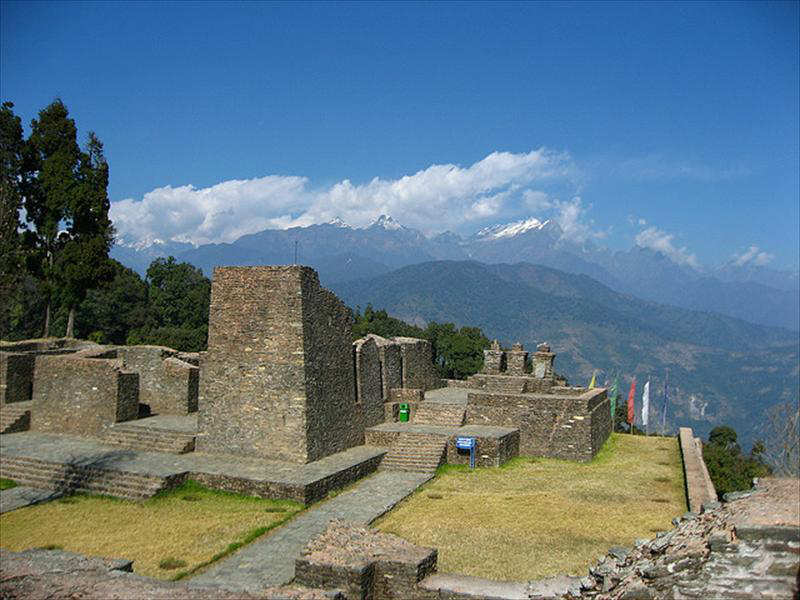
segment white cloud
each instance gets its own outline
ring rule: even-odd
[[[567,201],[553,200],[551,204],[553,210],[552,219],[562,228],[562,239],[580,244],[593,239],[602,239],[608,236],[609,230],[597,230],[593,221],[587,217],[587,212],[591,207],[584,206],[581,197],[577,196]]]
[[[761,251],[759,247],[755,245],[751,245],[747,250],[740,255],[733,254],[734,264],[737,266],[753,265],[758,266],[763,266],[774,260],[774,255]]]
[[[191,242],[196,244],[232,241],[243,235],[269,228],[284,228],[327,222],[338,216],[352,226],[365,226],[382,214],[391,215],[405,224],[429,232],[455,230],[466,224],[502,218],[521,209],[534,200],[547,199],[547,195],[534,189],[534,185],[568,181],[574,175],[575,169],[569,155],[542,149],[524,153],[494,152],[467,168],[449,164],[431,166],[414,174],[393,180],[376,179],[357,185],[346,179],[327,188],[313,189],[307,178],[275,175],[249,180],[230,180],[207,188],[197,189],[190,185],[178,187],[167,186],[150,191],[140,200],[126,199],[112,203],[111,213],[121,244],[147,243],[155,239]]]
[[[636,237],[635,242],[638,246],[651,249],[667,256],[674,262],[681,265],[687,265],[697,269],[700,267],[699,263],[695,255],[689,252],[686,247],[676,247],[673,243],[674,235],[665,232],[653,226],[639,232]]]

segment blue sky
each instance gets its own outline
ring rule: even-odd
[[[800,249],[799,3],[343,3],[42,3],[0,3],[0,98],[11,101],[26,124],[56,96],[65,101],[83,136],[93,129],[104,143],[111,168],[110,195],[120,237],[125,240],[168,238],[198,242],[229,240],[249,230],[323,221],[337,215],[360,226],[384,212],[425,231],[453,230],[468,234],[488,224],[533,217],[558,219],[577,238],[623,249],[637,243],[663,249],[677,260],[712,266],[737,256],[779,268],[797,268]]]

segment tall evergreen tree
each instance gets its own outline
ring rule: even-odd
[[[81,154],[78,176],[79,180],[78,192],[72,199],[72,204],[67,207],[66,215],[69,220],[67,239],[57,261],[56,277],[59,285],[59,295],[63,305],[68,309],[66,337],[73,337],[76,309],[86,296],[87,291],[114,277],[114,270],[108,256],[113,240],[113,227],[108,215],[110,205],[107,194],[108,178],[108,166],[103,154],[103,146],[94,133],[90,133],[87,152]]]
[[[23,254],[20,231],[20,208],[22,207],[23,191],[27,178],[23,160],[24,141],[21,119],[13,113],[13,103],[5,102],[0,107],[0,338],[6,337],[10,328],[11,313],[14,294],[22,277]]]
[[[102,145],[94,134],[90,134],[87,152],[82,152],[77,142],[77,129],[62,101],[57,99],[39,113],[39,118],[33,120],[27,147],[29,164],[35,173],[25,199],[27,218],[34,226],[30,236],[34,270],[39,278],[46,301],[44,335],[49,336],[54,301],[59,300],[70,310],[66,335],[72,336],[75,310],[87,291],[103,280],[114,276],[108,262],[108,251],[112,243],[113,231],[108,215],[109,204],[107,196],[108,166],[103,156]]]

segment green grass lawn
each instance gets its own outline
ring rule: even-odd
[[[135,573],[163,579],[179,578],[227,554],[286,521],[303,508],[300,504],[289,501],[275,501],[207,489],[193,482],[189,482],[179,488],[163,493],[141,503],[100,496],[74,495],[0,515],[0,547],[16,551],[38,547],[57,548],[89,555],[133,559]]]
[[[677,439],[613,434],[593,462],[581,463],[552,459],[515,459],[502,468],[479,468],[472,471],[465,467],[444,466],[437,477],[376,523],[378,529],[396,534],[416,544],[435,547],[439,550],[438,570],[501,580],[528,580],[561,573],[585,574],[588,567],[614,545],[631,546],[635,538],[649,538],[659,531],[671,529],[671,518],[686,512],[683,476]]]

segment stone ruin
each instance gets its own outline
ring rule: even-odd
[[[197,354],[180,352],[160,346],[107,346],[67,339],[51,339],[2,344],[0,348],[0,406],[2,410],[2,433],[25,430],[95,436],[102,436],[113,424],[136,419],[141,415],[160,414],[186,415],[197,410],[199,371]]]
[[[530,356],[521,343],[515,343],[510,350],[501,350],[498,340],[494,340],[490,348],[484,351],[484,365],[481,372],[470,377],[464,385],[469,389],[465,423],[475,425],[488,424],[520,428],[519,453],[532,456],[544,456],[583,461],[591,459],[600,449],[612,431],[612,422],[606,388],[570,387],[563,376],[558,375],[554,368],[555,355],[547,343],[538,344],[536,352]]]
[[[431,473],[443,462],[464,463],[469,458],[454,445],[459,435],[477,438],[477,465],[496,466],[519,454],[589,460],[612,431],[605,389],[572,388],[552,369],[555,355],[545,343],[530,358],[520,343],[504,352],[496,341],[485,353],[484,369],[466,381],[442,381],[437,374],[429,341],[405,337],[388,339],[374,334],[353,342],[351,312],[334,294],[321,287],[315,270],[301,266],[217,267],[213,274],[207,352],[185,353],[158,346],[106,346],[73,340],[38,340],[0,345],[0,414],[4,433],[29,430],[36,433],[83,436],[132,450],[190,454],[191,462],[171,463],[163,485],[191,476],[209,485],[266,496],[313,501],[377,468]],[[232,475],[220,466],[236,458],[268,462],[254,471],[263,475]],[[399,406],[410,405],[411,421],[399,423]],[[21,457],[34,451],[19,438],[13,440]],[[329,458],[336,459],[310,473],[301,469]]]
[[[333,294],[321,287],[312,268],[294,267],[229,267],[214,269],[208,351],[187,354],[156,346],[105,346],[73,340],[38,340],[0,345],[0,412],[3,435],[2,474],[30,486],[143,498],[192,478],[212,487],[309,503],[377,469],[432,473],[441,463],[464,464],[468,459],[455,443],[458,436],[477,439],[477,466],[497,466],[517,455],[546,456],[588,461],[611,433],[611,416],[605,388],[570,387],[554,370],[555,355],[545,343],[530,355],[520,343],[504,351],[496,340],[484,353],[483,370],[465,381],[442,381],[437,377],[430,344],[423,340],[371,336],[352,342],[349,311]],[[796,593],[798,516],[795,501],[789,534],[764,521],[757,506],[750,521],[733,520],[743,511],[716,511],[699,450],[688,432],[680,433],[692,508],[706,514],[688,513],[675,531],[629,549],[613,549],[584,579],[572,578],[561,591],[564,598],[661,597],[662,593],[781,591]],[[466,597],[450,578],[435,575],[436,552],[354,524],[334,522],[295,560],[298,589],[265,590],[266,597],[332,597],[331,588],[342,597],[421,598]],[[64,578],[74,567],[93,589],[118,595],[133,590],[165,597],[225,596],[226,590],[191,588],[121,575],[118,567],[62,552],[39,557],[43,550],[4,554],[3,593],[12,594],[49,581],[35,574],[37,561],[64,561]],[[55,458],[61,440],[102,440],[84,456],[73,456],[74,442]],[[152,473],[153,454],[141,465],[137,457],[145,450],[181,454],[167,458]],[[398,422],[398,404],[411,404],[411,422]],[[539,597],[533,582],[516,586],[523,597]],[[132,452],[116,453],[103,444],[124,443]],[[779,496],[797,492],[796,479],[791,490],[773,488]],[[769,557],[754,564],[753,552]],[[4,577],[19,567],[20,577]]]

